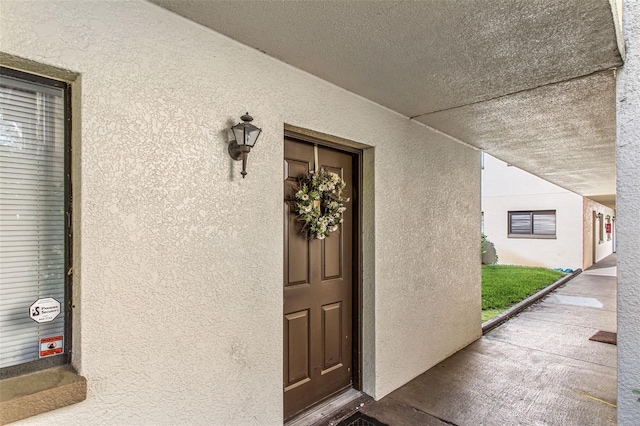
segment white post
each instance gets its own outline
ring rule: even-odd
[[[640,395],[632,393],[636,389],[640,390],[640,183],[640,2],[633,0],[623,1],[623,31],[626,47],[626,62],[617,77],[617,210],[616,215],[618,258],[618,423],[620,426],[638,425],[640,421]]]

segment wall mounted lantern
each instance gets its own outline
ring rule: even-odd
[[[236,125],[231,127],[235,138],[235,140],[231,141],[228,148],[228,151],[232,159],[237,161],[242,160],[242,171],[241,173],[243,178],[247,175],[246,168],[247,156],[248,154],[254,146],[262,130],[250,123],[254,119],[247,113],[241,117],[242,122]]]

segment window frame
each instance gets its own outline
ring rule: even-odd
[[[507,213],[507,238],[524,239],[557,239],[557,211],[548,209],[546,210],[509,210]],[[554,234],[548,234],[534,233],[535,214],[553,214],[554,218]],[[530,226],[529,233],[512,233],[512,214],[529,214],[530,220]]]
[[[7,367],[0,368],[0,380],[3,380],[59,366],[71,364],[72,344],[72,321],[73,295],[72,291],[73,279],[72,269],[73,265],[73,252],[72,189],[71,172],[72,168],[71,139],[72,135],[71,92],[71,83],[6,67],[0,65],[0,75],[46,86],[59,88],[63,90],[64,113],[64,219],[65,226],[64,235],[65,250],[64,255],[64,269],[65,273],[64,284],[65,298],[64,321],[64,352],[61,354]]]

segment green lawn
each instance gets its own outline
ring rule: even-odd
[[[482,265],[482,322],[487,321],[541,289],[556,281],[565,274],[561,272],[543,268],[506,265]]]

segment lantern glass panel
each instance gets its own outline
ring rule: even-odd
[[[252,147],[256,144],[257,139],[261,132],[261,129],[257,128],[257,127],[250,124],[248,124],[245,128],[245,144],[251,147]]]
[[[245,128],[244,130],[245,123],[241,123],[234,126],[232,128],[236,142],[240,145],[245,145],[246,141],[245,136]]]

